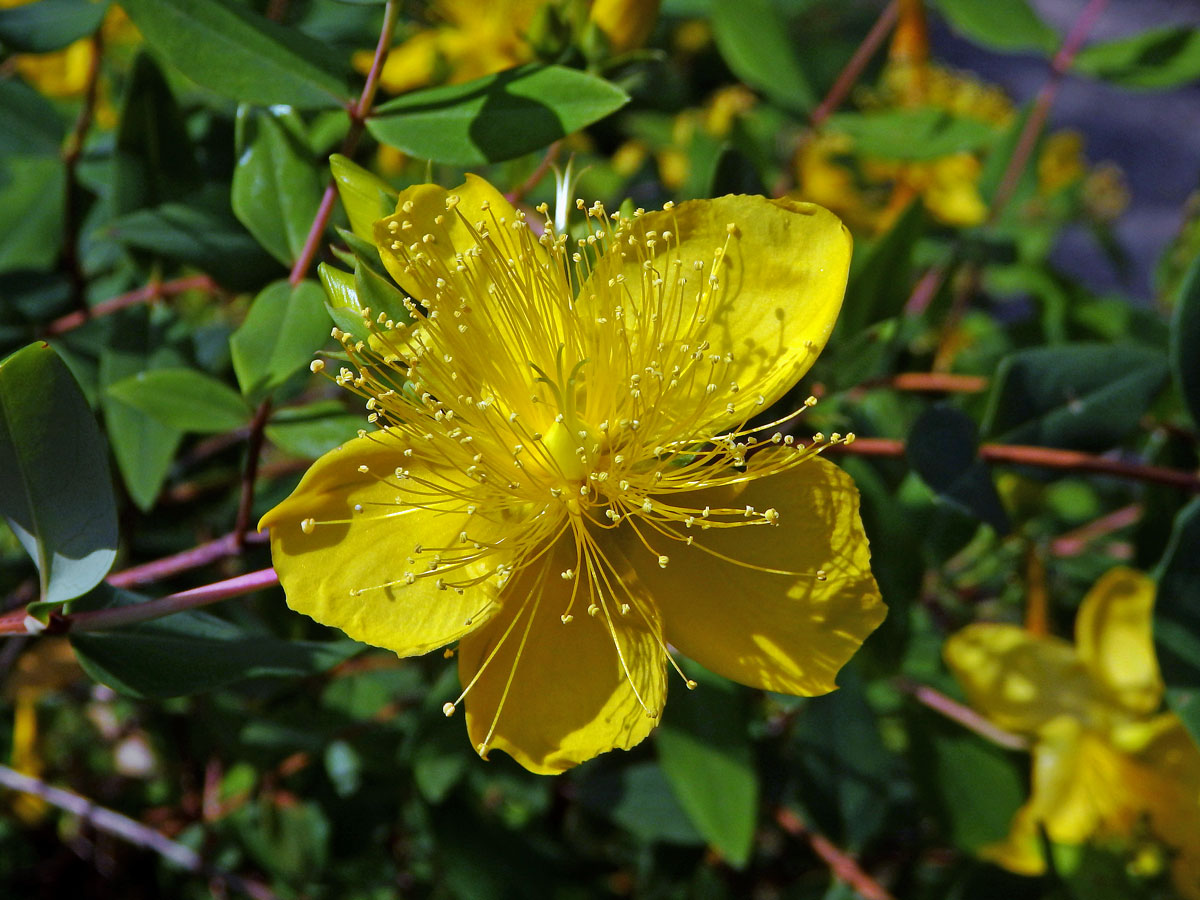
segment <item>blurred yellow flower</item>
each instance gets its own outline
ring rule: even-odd
[[[642,46],[650,35],[658,15],[660,0],[592,0],[589,12],[589,20],[605,35],[609,50],[614,56]]]
[[[1164,696],[1151,636],[1154,583],[1139,572],[1117,567],[1101,578],[1084,599],[1077,615],[1075,645],[1051,636],[1039,636],[1013,625],[971,624],[947,640],[943,655],[973,705],[1000,727],[1028,737],[1033,741],[1032,797],[1015,815],[1010,835],[1003,843],[986,848],[983,854],[1014,872],[1037,875],[1046,869],[1039,831],[1056,844],[1077,845],[1096,839],[1122,839],[1135,854],[1148,840],[1165,846],[1176,890],[1185,898],[1200,898],[1200,752],[1175,714],[1158,712]]]
[[[374,233],[382,262],[408,296],[413,325],[366,313],[364,341],[336,331],[355,369],[343,367],[334,380],[365,398],[375,429],[317,460],[290,497],[264,517],[277,570],[292,609],[406,657],[457,642],[462,694],[443,708],[448,716],[463,702],[469,736],[481,756],[499,747],[535,773],[556,773],[609,749],[633,747],[650,733],[663,708],[674,648],[725,677],[768,690],[813,696],[835,689],[834,676],[886,614],[873,578],[852,480],[818,454],[840,434],[801,445],[778,430],[804,410],[753,428],[746,421],[782,398],[811,365],[830,334],[842,301],[850,254],[849,235],[829,211],[793,201],[736,195],[611,218],[598,203],[585,211],[593,233],[576,242],[517,211],[487,182],[472,176],[453,192],[428,184],[403,191],[394,215],[372,222],[356,199],[347,206],[356,233]]]

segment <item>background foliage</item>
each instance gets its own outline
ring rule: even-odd
[[[1200,242],[1190,220],[1163,261],[1153,303],[1091,290],[1061,272],[1053,252],[1065,229],[1083,230],[1119,272],[1124,253],[1112,230],[1125,201],[1119,174],[1086,158],[1077,138],[1044,127],[1059,84],[1068,73],[1138,91],[1173,89],[1200,77],[1200,32],[1180,25],[1084,43],[1101,3],[1082,3],[1075,29],[1062,36],[1023,1],[937,0],[928,15],[970,43],[1045,60],[1044,90],[1022,106],[970,75],[932,63],[918,5],[786,0],[667,0],[645,42],[614,37],[583,4],[505,5],[506,23],[450,0],[429,7],[371,0],[123,0],[44,0],[0,9],[0,509],[2,672],[9,711],[0,722],[11,765],[0,823],[0,883],[6,896],[203,897],[219,894],[290,898],[483,897],[1089,898],[1173,897],[1161,867],[1132,865],[1126,848],[1099,844],[1058,856],[1046,877],[1020,878],[979,860],[974,852],[1003,836],[1029,789],[1029,758],[972,718],[939,656],[944,637],[971,620],[1036,621],[1067,635],[1082,593],[1119,560],[1159,577],[1158,637],[1169,705],[1200,735],[1200,478]],[[532,776],[501,755],[483,764],[440,705],[456,692],[454,670],[440,656],[404,661],[339,637],[286,610],[253,522],[288,492],[310,461],[363,427],[362,412],[306,368],[344,314],[320,287],[316,263],[338,256],[376,309],[395,298],[338,205],[328,159],[336,152],[377,173],[382,196],[427,178],[449,186],[476,170],[529,206],[555,199],[552,164],[573,166],[579,197],[645,206],[736,191],[802,195],[832,206],[857,232],[852,276],[838,333],[792,400],[819,393],[813,429],[860,436],[838,459],[857,480],[889,618],[823,699],[758,694],[697,670],[698,690],[671,703],[654,738],[628,754],[609,754],[556,779]],[[206,608],[120,621],[112,613],[192,590]],[[397,41],[378,94],[370,64]],[[91,799],[90,812],[49,784]]]

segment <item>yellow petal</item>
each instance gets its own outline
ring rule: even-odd
[[[270,527],[273,560],[290,607],[320,623],[340,629],[354,639],[387,648],[402,656],[421,654],[459,638],[494,614],[488,586],[481,585],[458,592],[438,588],[435,579],[421,576],[429,567],[430,548],[455,547],[468,522],[464,509],[446,491],[453,490],[452,475],[435,469],[427,459],[403,456],[399,443],[380,432],[353,440],[315,461],[291,496],[264,516],[258,527]],[[398,465],[445,487],[433,511],[395,504],[400,489],[393,474]],[[414,574],[413,584],[406,583],[406,573]]]
[[[835,675],[887,614],[869,567],[869,550],[858,512],[858,494],[849,476],[829,462],[816,457],[791,470],[741,485],[681,495],[690,506],[740,509],[750,504],[760,511],[776,508],[779,524],[702,530],[698,522],[690,531],[694,545],[669,544],[647,528],[647,537],[657,552],[670,557],[665,569],[624,525],[618,533],[625,554],[661,612],[667,642],[712,671],[739,682],[772,691],[814,696],[836,689]],[[786,570],[799,574],[778,574],[764,569]],[[717,553],[742,565],[711,554]]]
[[[1042,847],[1042,840],[1034,805],[1030,801],[1020,808],[1014,815],[1008,836],[1003,840],[980,848],[979,856],[1017,874],[1035,876],[1043,874],[1046,870],[1046,862]]]
[[[734,356],[718,387],[723,393],[732,380],[740,389],[728,399],[735,412],[714,417],[734,425],[780,398],[810,368],[831,333],[843,299],[851,251],[851,236],[837,217],[818,205],[791,200],[738,195],[683,203],[671,209],[639,216],[632,231],[638,247],[627,242],[605,254],[592,278],[610,279],[621,274],[635,299],[624,310],[630,333],[654,334],[654,342],[711,342],[704,355]],[[636,298],[654,295],[649,283],[657,278],[688,277],[687,298],[707,287],[715,252],[725,247],[716,298],[703,323],[692,322],[693,308],[685,298],[670,322],[663,322],[656,304],[639,305]],[[703,407],[707,379],[697,379],[690,398],[681,396],[677,403],[681,410]],[[646,250],[643,243],[651,230],[659,234],[652,249]],[[693,263],[704,265],[699,273]]]
[[[463,638],[459,647],[459,668],[462,685],[471,685],[466,695],[466,720],[471,741],[484,755],[494,747],[503,750],[528,769],[541,774],[557,773],[611,749],[629,749],[644,739],[654,727],[666,698],[665,654],[644,621],[620,615],[608,598],[593,617],[582,612],[576,599],[574,618],[564,624],[561,618],[570,601],[571,584],[558,575],[577,560],[572,539],[559,543],[545,564],[529,567],[505,588],[505,608],[484,627]]]
[[[1104,705],[1104,699],[1070,644],[1055,637],[1035,636],[1015,625],[995,624],[973,624],[950,636],[943,648],[943,655],[949,667],[966,692],[970,704],[1002,728],[1025,734],[1034,734],[1049,721],[1061,715],[1085,718]]]
[[[1133,713],[1145,714],[1155,711],[1162,702],[1163,686],[1155,655],[1152,631],[1152,615],[1155,593],[1154,582],[1144,574],[1119,566],[1107,572],[1088,593],[1078,611],[1076,622],[1076,643],[1078,655],[1096,679],[1120,704]]]

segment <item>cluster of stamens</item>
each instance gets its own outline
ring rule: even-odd
[[[404,567],[379,584],[354,589],[359,593],[432,579],[439,588],[461,593],[478,588],[481,616],[504,602],[503,586],[520,574],[534,583],[513,601],[529,603],[551,576],[570,584],[569,598],[558,618],[569,625],[581,611],[604,622],[635,693],[619,635],[622,622],[661,635],[653,600],[625,575],[629,564],[606,535],[627,528],[657,567],[668,568],[680,547],[748,566],[705,545],[703,531],[778,524],[776,509],[698,507],[688,501],[695,491],[732,486],[790,469],[834,443],[849,443],[854,435],[814,435],[810,442],[797,441],[786,429],[816,398],[776,421],[754,426],[745,423],[766,406],[766,398],[743,390],[734,376],[740,367],[733,351],[713,348],[704,335],[724,304],[723,264],[739,234],[734,224],[708,259],[684,259],[676,232],[644,228],[642,213],[609,216],[599,203],[584,209],[591,231],[573,241],[550,223],[536,230],[520,211],[511,222],[484,205],[468,212],[453,195],[428,231],[415,225],[411,201],[378,226],[388,237],[382,250],[403,273],[408,323],[365,311],[362,337],[333,329],[351,364],[330,375],[337,384],[363,397],[373,430],[359,433],[395,449],[395,465],[378,472],[364,464],[359,473],[395,490],[393,502],[355,508],[354,515],[387,518],[424,510],[462,515],[463,527],[452,546],[409,547]],[[751,569],[824,579],[825,574]],[[308,533],[323,522],[306,518],[301,527]],[[444,707],[450,715],[463,697]]]

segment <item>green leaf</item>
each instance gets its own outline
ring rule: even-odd
[[[1130,88],[1149,89],[1165,89],[1181,86],[1200,78],[1200,29],[1184,26],[1167,26],[1146,31],[1130,37],[1085,47],[1075,58],[1071,72],[1087,75]]]
[[[376,115],[366,121],[368,129],[377,139],[417,157],[454,165],[475,166],[517,157],[547,145],[611,114],[629,101],[628,94],[608,82],[579,71],[558,66],[530,64],[464,83],[413,92],[379,107]]]
[[[0,164],[0,231],[5,237],[0,243],[0,272],[27,269],[43,271],[52,267],[58,258],[62,242],[62,214],[66,182],[64,166],[57,158],[33,157],[13,157]]]
[[[364,416],[347,413],[343,405],[335,401],[325,401],[301,407],[282,409],[275,412],[265,430],[268,439],[283,450],[298,456],[315,459],[354,437],[366,424]]]
[[[70,640],[80,663],[91,678],[133,697],[158,698],[185,695],[246,679],[271,676],[297,678],[324,671],[342,662],[362,649],[362,645],[349,640],[330,642],[285,641],[262,631],[250,631],[204,611],[190,610],[109,631],[73,632]],[[71,606],[72,612],[143,603],[151,598],[103,584],[97,591]]]
[[[741,868],[749,861],[758,809],[758,784],[745,719],[745,701],[740,688],[716,676],[689,670],[699,683],[697,689],[669,703],[662,727],[655,733],[660,764],[680,803],[701,835],[720,852],[732,867]]]
[[[31,344],[0,362],[0,511],[23,547],[33,559],[39,571],[41,602],[60,603],[85,593],[102,580],[114,562],[118,538],[115,502],[109,473],[105,443],[86,400],[71,373],[48,344]]]
[[[989,524],[1000,534],[1006,534],[1010,527],[1008,517],[997,493],[988,466],[977,456],[977,434],[974,422],[962,412],[945,404],[936,404],[926,409],[913,424],[906,443],[906,455],[909,463],[927,485],[952,506]]]
[[[103,233],[109,238],[129,247],[147,251],[153,255],[194,266],[212,275],[219,283],[234,289],[255,289],[281,270],[233,216],[227,205],[228,197],[205,191],[185,203],[167,203],[152,209],[139,210],[122,216],[109,223]]]
[[[800,62],[796,47],[789,38],[787,22],[781,17],[770,0],[715,0],[711,13],[715,41],[723,59],[739,78],[793,112],[804,113],[816,106],[817,96]]]
[[[233,176],[231,198],[233,212],[257,240],[281,263],[290,267],[301,253],[321,202],[323,187],[322,179],[304,141],[303,126],[293,112],[257,110],[244,105],[239,108],[237,121],[239,157]]]
[[[135,60],[126,90],[113,156],[113,212],[118,215],[138,209],[188,197],[198,188],[200,177],[194,151],[183,116],[161,71],[150,56],[141,52]]]
[[[1154,613],[1154,634],[1159,665],[1165,684],[1168,705],[1178,714],[1194,738],[1200,742],[1200,497],[1185,506],[1176,518],[1172,534],[1156,573],[1158,589]]]
[[[281,104],[303,109],[343,106],[350,94],[344,74],[329,62],[338,57],[324,44],[297,31],[275,23],[239,4],[217,0],[125,0],[120,4],[141,31],[147,43],[198,84],[236,100],[267,106]]]
[[[1068,345],[1028,348],[1003,358],[995,375],[982,431],[995,441],[1084,450],[1107,450],[1136,430],[1142,416],[1169,376],[1168,364],[1162,353],[1136,345],[1079,343]]]
[[[373,222],[392,214],[395,210],[398,194],[393,188],[377,176],[340,154],[333,154],[328,162],[354,235],[366,241],[374,241]]]
[[[58,157],[61,144],[66,132],[64,122],[55,107],[35,90],[17,78],[0,79],[0,122],[4,123],[0,130],[0,156],[6,157],[16,155]]]
[[[608,819],[641,841],[686,845],[705,844],[705,840],[697,831],[677,799],[660,766],[649,761],[607,770],[595,771],[579,785],[579,799],[583,806]]]
[[[838,324],[842,335],[854,335],[881,320],[901,314],[910,292],[913,254],[918,242],[927,229],[929,220],[921,203],[915,200],[901,215],[890,230],[854,254],[849,281]]]
[[[130,310],[121,320],[120,328],[115,331],[110,345],[101,352],[99,367],[100,400],[114,456],[131,498],[141,510],[149,509],[155,502],[183,436],[182,431],[160,422],[142,411],[128,405],[109,394],[106,389],[113,384],[142,371],[181,365],[182,361],[178,353],[167,347],[155,346],[162,336],[150,330],[146,310]]]
[[[952,28],[972,41],[985,47],[1003,51],[1037,51],[1051,55],[1057,48],[1061,40],[1056,32],[1040,18],[1026,0],[937,0],[937,6]]]
[[[1003,134],[990,124],[967,116],[958,116],[931,107],[861,113],[849,112],[831,115],[824,126],[830,131],[843,132],[853,137],[856,151],[866,155],[903,161],[926,161],[961,152],[981,150],[998,141]]]
[[[107,10],[107,4],[90,0],[40,0],[33,3],[0,10],[0,44],[10,51],[24,53],[45,53],[58,50],[98,30]]]
[[[252,402],[257,402],[310,362],[315,352],[328,340],[330,331],[321,288],[313,281],[305,280],[293,288],[285,279],[269,285],[255,299],[244,322],[233,335],[230,342],[233,366],[244,396]]]
[[[164,424],[187,432],[220,433],[234,430],[247,424],[250,412],[241,397],[224,383],[198,371],[186,368],[166,368],[142,372],[117,382],[106,389],[109,395],[151,416]]]
[[[1171,321],[1169,353],[1171,365],[1177,385],[1194,423],[1200,429],[1200,255],[1192,263],[1180,285]]]

